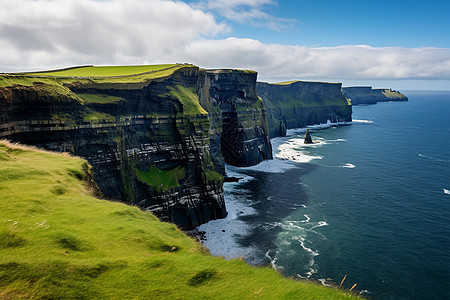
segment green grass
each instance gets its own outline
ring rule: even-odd
[[[55,87],[59,86],[65,88],[63,85],[74,85],[90,89],[141,89],[150,81],[156,79],[172,75],[177,70],[188,67],[194,67],[196,66],[185,64],[169,64],[165,65],[127,66],[95,67],[90,67],[70,68],[63,70],[28,73],[6,74],[0,76],[0,87],[18,85],[31,86],[36,82],[40,82],[54,85]]]
[[[217,172],[213,170],[211,170],[207,168],[203,168],[204,173],[205,173],[207,181],[208,180],[223,180],[224,176]]]
[[[187,88],[176,84],[176,88],[170,87],[170,94],[181,102],[183,106],[183,113],[188,115],[197,114],[208,114],[199,103],[198,95],[191,88]]]
[[[83,117],[83,121],[93,123],[97,123],[105,121],[108,122],[113,122],[116,120],[115,117],[111,116],[111,115],[106,113],[98,112],[88,109],[86,109],[86,112]]]
[[[288,81],[275,83],[271,83],[271,84],[278,85],[288,85],[298,82],[314,82],[312,81],[304,81],[294,80],[292,81]],[[340,83],[326,82],[322,82],[321,83],[334,84],[338,84]]]
[[[156,167],[152,165],[148,171],[136,169],[136,174],[139,180],[151,186],[155,187],[158,192],[179,186],[179,180],[185,179],[185,169],[179,166],[174,168],[170,170],[161,170]]]
[[[54,76],[63,77],[103,77],[124,76],[135,75],[143,73],[150,72],[158,71],[176,66],[176,64],[164,64],[162,65],[147,65],[125,66],[95,66],[68,68],[68,69],[52,71],[47,71],[31,73],[27,73],[27,75]]]
[[[386,96],[387,98],[391,99],[395,99],[406,98],[406,96],[399,92],[390,90],[388,89],[386,89],[382,91],[382,94]]]
[[[201,245],[170,224],[158,221],[152,214],[120,203],[97,199],[92,196],[94,190],[85,182],[88,178],[86,162],[82,159],[15,146],[5,142],[0,143],[0,299],[232,299],[350,299],[355,297],[344,291],[324,287],[318,284],[284,278],[272,269],[251,267],[238,260],[227,260],[209,255]]]
[[[102,94],[77,94],[85,103],[102,104],[107,104],[116,103],[121,101],[125,101],[125,99],[120,97],[118,97]]]

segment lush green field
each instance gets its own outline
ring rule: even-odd
[[[125,66],[95,66],[79,67],[71,68],[60,70],[39,72],[31,73],[27,73],[27,75],[40,75],[47,76],[70,77],[74,76],[77,77],[103,77],[124,76],[135,75],[144,73],[149,72],[153,72],[174,67],[177,65],[175,64],[164,64],[162,65],[147,65]]]
[[[170,224],[160,222],[151,214],[120,203],[96,199],[93,195],[95,190],[89,185],[88,166],[84,160],[64,155],[32,150],[0,141],[0,299],[234,299],[347,299],[355,297],[347,292],[323,287],[321,285],[284,278],[272,269],[251,267],[238,260],[227,260],[210,256],[202,246]]]

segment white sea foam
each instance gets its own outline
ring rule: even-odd
[[[287,160],[279,160],[275,159],[273,160],[267,160],[262,162],[255,166],[247,167],[241,167],[238,169],[245,170],[250,170],[268,173],[283,173],[288,170],[297,167],[292,162],[286,159]]]
[[[358,123],[369,124],[374,122],[370,120],[362,120],[354,119],[353,118],[352,123]]]
[[[300,221],[303,223],[308,223],[310,221],[310,217],[308,215],[304,214],[304,217],[307,219]]]
[[[303,128],[299,128],[289,129],[286,130],[286,136],[294,135],[298,134],[305,133],[306,129],[317,129],[315,130],[325,129],[342,125],[349,125],[353,123],[354,122],[332,122],[329,120],[326,121],[328,122],[319,124],[309,125]],[[373,121],[360,120],[356,120],[358,123],[358,121],[370,123]]]
[[[450,196],[450,190],[444,188],[443,190],[445,194],[449,194]]]
[[[324,221],[319,221],[318,224],[310,228],[310,230],[314,229],[315,228],[326,226],[330,225],[326,222]]]
[[[243,256],[248,257],[257,250],[252,247],[243,247],[236,242],[236,237],[240,236],[244,236],[248,234],[251,228],[248,224],[243,221],[238,219],[240,216],[256,214],[256,212],[247,202],[251,202],[246,195],[245,190],[240,190],[241,194],[238,196],[232,195],[229,191],[225,191],[226,204],[228,213],[227,218],[209,221],[208,223],[200,225],[197,229],[205,232],[206,241],[203,242],[212,255],[221,256],[232,259]],[[226,167],[227,175],[235,177],[243,177],[243,175],[234,172],[233,168]],[[252,180],[252,176],[245,176],[245,178],[240,180]],[[234,185],[239,183],[225,183],[228,185]]]
[[[320,143],[309,145],[305,145],[303,139],[304,138],[291,138],[283,144],[279,145],[277,148],[276,158],[283,160],[287,160],[297,162],[306,163],[312,160],[317,159],[322,159],[322,156],[313,155],[309,155],[302,151],[301,150],[307,147],[319,146],[324,143]]]
[[[350,163],[345,164],[347,165],[341,166],[344,168],[355,168],[356,166]]]
[[[419,154],[418,153],[419,157],[425,158],[437,161],[444,162],[450,162],[450,160],[435,158],[430,156],[424,155],[420,153]]]

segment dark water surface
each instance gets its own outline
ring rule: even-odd
[[[245,178],[241,182],[225,184],[225,196],[230,214],[226,219],[209,222],[199,228],[206,231],[206,245],[213,254],[234,257],[243,256],[251,264],[271,264],[285,275],[319,280],[325,283],[332,281],[338,283],[347,275],[344,286],[349,288],[356,283],[356,289],[364,295],[376,299],[450,299],[450,93],[412,93],[407,93],[410,102],[394,102],[354,107],[354,123],[349,126],[332,127],[322,130],[312,129],[313,139],[321,142],[311,146],[303,145],[303,130],[291,131],[290,136],[272,140],[276,156],[287,160],[274,160],[249,168],[226,168],[230,175]]]

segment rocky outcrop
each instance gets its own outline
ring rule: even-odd
[[[310,133],[308,129],[306,129],[304,141],[304,144],[313,144],[312,138]]]
[[[306,82],[298,81],[284,83],[272,84],[261,82],[257,82],[257,88],[258,94],[262,99],[266,108],[268,120],[270,137],[284,136],[287,129],[304,127],[308,125],[326,123],[328,120],[332,122],[347,122],[351,121],[352,108],[350,104],[342,93],[340,83]]]
[[[352,105],[376,104],[377,102],[396,101],[408,101],[408,98],[400,92],[390,89],[374,89],[369,86],[360,86],[356,87],[347,87],[341,88],[345,96],[350,99]]]

